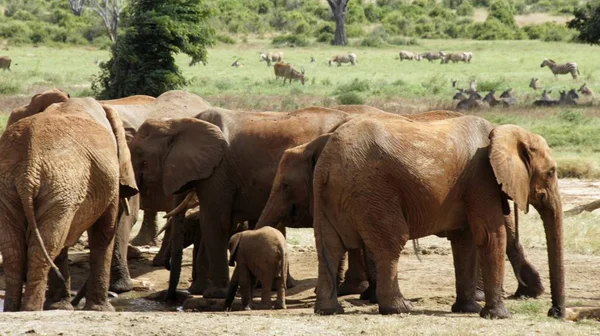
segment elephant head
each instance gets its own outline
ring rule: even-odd
[[[55,103],[59,103],[67,101],[70,97],[69,94],[59,89],[55,88],[33,96],[29,104],[21,107],[11,113],[8,120],[6,127],[8,127],[14,123],[22,119],[33,115],[42,112],[51,105]]]
[[[256,229],[266,226],[276,227],[279,222],[285,221],[286,226],[293,227],[312,227],[312,217],[307,215],[312,212],[312,185],[314,168],[320,154],[330,137],[331,133],[320,136],[308,143],[303,145],[288,149],[284,153],[280,161],[270,194],[269,199],[262,213],[256,226]]]
[[[549,263],[552,301],[552,307],[548,314],[557,317],[563,317],[565,313],[565,304],[562,217],[562,207],[557,178],[556,163],[551,156],[550,149],[544,139],[540,136],[513,125],[505,125],[494,128],[490,135],[491,147],[489,156],[494,173],[504,193],[513,200],[517,207],[527,213],[530,204],[534,206],[542,218],[546,235]]]
[[[161,194],[170,195],[182,192],[191,188],[193,182],[209,177],[224,157],[227,144],[223,134],[217,126],[194,118],[169,119],[168,120],[150,119],[142,124],[130,144],[134,169],[136,173],[136,178],[142,198],[152,199],[153,194]],[[159,189],[161,193],[156,193]]]

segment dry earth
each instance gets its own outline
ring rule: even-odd
[[[168,272],[150,265],[155,248],[143,249],[142,258],[131,262],[132,274],[140,285],[150,286],[153,290],[134,291],[112,300],[118,313],[75,312],[0,313],[0,335],[213,335],[218,334],[251,335],[255,334],[284,335],[384,335],[401,333],[405,335],[480,335],[600,335],[600,324],[595,321],[573,322],[555,320],[545,317],[551,301],[548,292],[537,300],[506,300],[507,307],[513,314],[512,319],[497,321],[481,319],[475,314],[462,315],[449,313],[454,297],[454,277],[449,243],[444,239],[432,237],[421,240],[422,262],[418,261],[409,248],[401,259],[399,269],[399,281],[402,292],[413,304],[413,313],[403,316],[379,316],[375,305],[369,305],[354,295],[341,298],[347,314],[334,316],[315,316],[312,311],[315,298],[314,287],[316,283],[317,266],[312,229],[289,230],[289,242],[291,250],[291,271],[300,282],[297,287],[288,291],[287,299],[288,311],[220,312],[220,301],[211,306],[211,302],[206,303],[210,312],[183,312],[182,306],[166,306],[159,302],[144,298],[167,287]],[[567,253],[567,274],[566,278],[567,300],[569,306],[600,306],[600,256]],[[599,182],[575,180],[560,180],[565,209],[600,198]],[[74,288],[79,288],[88,270],[85,250],[71,253]],[[527,248],[528,255],[543,276],[545,286],[549,291],[548,270],[545,249]],[[186,288],[190,275],[191,250],[187,249],[184,256],[185,265],[180,288]],[[507,263],[505,286],[506,293],[512,293],[517,288],[514,276]],[[4,278],[0,275],[0,290],[4,288]]]

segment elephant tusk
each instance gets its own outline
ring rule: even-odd
[[[189,192],[183,201],[174,209],[162,217],[166,219],[167,219],[176,215],[177,215],[183,211],[187,210],[188,206],[188,205],[192,200],[194,196],[194,192]]]
[[[166,224],[160,229],[156,235],[155,239],[157,237],[167,229],[171,224],[171,220],[168,220]]]
[[[131,216],[131,209],[129,203],[128,198],[121,198],[120,203],[121,201],[121,206],[122,206],[125,212],[126,216]]]

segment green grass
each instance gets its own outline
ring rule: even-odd
[[[559,163],[561,177],[600,177],[600,131],[600,115],[592,105],[599,103],[587,101],[582,107],[535,109],[529,107],[539,94],[528,88],[529,80],[533,77],[539,78],[539,85],[552,90],[552,95],[558,98],[558,91],[578,87],[585,82],[592,88],[600,92],[600,47],[579,44],[518,41],[421,40],[419,45],[389,48],[367,48],[354,45],[340,48],[322,44],[292,48],[272,48],[269,41],[250,39],[248,43],[233,45],[221,44],[209,51],[209,65],[188,66],[189,58],[185,55],[176,55],[177,64],[190,83],[185,89],[204,97],[214,105],[233,109],[287,111],[311,105],[331,106],[341,102],[370,104],[391,112],[409,113],[442,108],[453,108],[451,79],[458,79],[460,87],[466,87],[469,80],[476,80],[481,91],[492,89],[499,91],[512,87],[521,104],[519,108],[507,110],[501,108],[474,112],[497,124],[513,123],[545,136]],[[18,104],[22,104],[33,94],[52,87],[60,87],[70,92],[72,96],[87,96],[93,94],[90,88],[91,78],[99,72],[95,60],[104,61],[109,58],[109,52],[90,48],[13,47],[7,54],[13,58],[12,72],[3,72],[0,78],[0,112],[9,112],[17,103],[5,103],[19,95]],[[307,80],[304,86],[298,82],[284,85],[274,77],[273,68],[258,60],[260,50],[283,51],[285,60],[299,69],[305,68]],[[398,52],[402,49],[420,52],[441,50],[448,51],[471,51],[474,55],[472,64],[445,64],[398,60]],[[539,67],[545,56],[560,62],[575,61],[580,65],[581,79],[577,82],[565,75],[556,80],[549,69]],[[353,51],[358,55],[358,66],[329,67],[326,62],[332,55]],[[239,57],[243,66],[235,69],[229,65]],[[311,55],[317,63],[309,63]]]

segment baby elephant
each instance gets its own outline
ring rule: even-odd
[[[256,230],[250,230],[237,233],[232,236],[229,242],[230,260],[230,266],[236,266],[229,286],[224,308],[229,312],[239,285],[241,292],[243,310],[249,310],[253,292],[257,279],[262,284],[262,299],[260,307],[264,309],[271,309],[271,289],[274,280],[277,294],[275,309],[285,309],[286,276],[288,267],[288,256],[286,240],[280,231],[271,227],[263,227]]]

